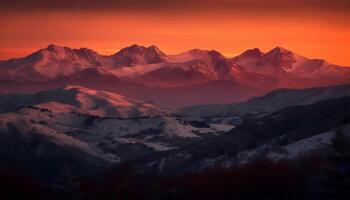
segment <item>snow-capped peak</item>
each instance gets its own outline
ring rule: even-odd
[[[298,55],[284,48],[278,46],[272,49],[266,53],[261,52],[259,49],[253,49],[249,50],[238,56],[232,59],[236,64],[242,67],[247,70],[266,75],[273,76],[277,74],[283,73],[287,71],[291,71],[293,68],[293,64],[297,62],[297,61],[301,59]]]
[[[275,47],[268,52],[277,52],[281,54],[284,53],[291,53],[291,51],[285,48],[280,46],[277,46]]]
[[[122,49],[114,55],[112,56],[115,62],[116,67],[129,67],[139,65],[152,64],[164,62],[166,59],[166,54],[162,52],[159,48],[153,45],[153,46],[146,47],[135,44],[133,45]]]
[[[276,47],[271,50],[263,55],[264,59],[266,59],[270,61],[270,62],[274,62],[282,65],[286,63],[286,62],[291,63],[293,63],[297,61],[297,59],[299,56],[295,53],[291,51],[281,47]]]
[[[227,58],[217,51],[213,50],[209,50],[193,49],[177,55],[167,55],[154,45],[146,47],[135,44],[122,49],[114,55],[108,56],[103,56],[92,50],[86,48],[74,49],[51,44],[46,48],[40,50],[24,58],[8,60],[0,62],[0,78],[8,80],[39,81],[37,80],[45,81],[63,77],[67,77],[81,72],[91,78],[93,74],[102,75],[108,75],[109,78],[116,78],[111,74],[115,74],[120,77],[135,78],[142,81],[143,83],[152,85],[154,83],[161,84],[168,81],[168,77],[163,72],[174,78],[178,85],[186,85],[194,83],[201,83],[211,80],[246,80],[252,82],[251,84],[244,83],[250,85],[254,85],[252,77],[252,73],[258,76],[270,77],[274,80],[283,80],[286,84],[299,82],[298,78],[308,78],[320,80],[325,78],[329,82],[334,84],[334,80],[341,80],[341,83],[349,82],[350,70],[337,66],[328,63],[323,60],[305,58],[283,47],[276,47],[265,53],[261,52],[258,48],[248,50],[236,57],[231,59]],[[138,79],[147,73],[151,73],[152,78]],[[93,70],[100,67],[105,73],[100,70],[96,71]],[[195,77],[196,81],[187,80]],[[158,74],[162,74],[165,77],[160,78]],[[165,84],[166,86],[174,84]],[[159,78],[163,80],[159,82]]]
[[[128,47],[126,47],[122,49],[114,55],[128,55],[145,54],[152,54],[150,53],[158,54],[160,56],[165,56],[165,52],[164,54],[157,46],[153,45],[152,45],[148,47],[143,46],[135,44]]]

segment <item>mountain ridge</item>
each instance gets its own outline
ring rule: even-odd
[[[140,100],[153,101],[164,100],[174,106],[172,94],[156,94],[156,91],[163,93],[165,89],[184,88],[188,89],[192,87],[191,91],[181,92],[177,90],[177,94],[190,94],[192,99],[213,99],[214,95],[218,95],[214,102],[202,101],[186,101],[186,104],[175,104],[179,106],[189,106],[199,102],[206,103],[225,103],[241,101],[253,96],[245,96],[245,98],[237,98],[229,93],[240,95],[236,92],[244,94],[260,95],[278,88],[304,88],[346,84],[350,84],[350,68],[334,65],[320,59],[308,59],[282,47],[276,47],[267,52],[263,52],[257,48],[248,50],[233,58],[228,58],[215,50],[208,50],[194,49],[175,55],[168,55],[154,45],[146,47],[135,44],[122,49],[114,54],[106,56],[86,48],[74,49],[51,44],[46,48],[37,51],[27,57],[14,59],[6,61],[0,61],[0,80],[5,83],[0,87],[0,93],[14,93],[28,87],[33,91],[41,91],[34,88],[43,88],[40,83],[49,85],[47,89],[54,89],[54,86],[66,84],[81,84],[91,86],[95,89],[102,89],[106,87],[117,93],[121,91],[129,93],[126,88],[131,88],[140,87],[133,94]],[[224,91],[219,88],[212,89],[206,93],[200,94],[195,90],[204,91],[207,86],[216,81],[223,81],[232,82],[233,87],[226,87],[227,91]],[[215,84],[219,87],[225,87],[225,85]],[[151,94],[143,94],[148,90]],[[136,95],[139,91],[143,95]],[[215,90],[222,91],[218,94]],[[6,87],[15,88],[10,90]],[[17,81],[19,85],[16,90]],[[152,88],[157,89],[152,92]],[[27,83],[26,87],[22,86]],[[116,90],[112,88],[120,88]]]
[[[276,47],[265,53],[256,48],[248,50],[237,56],[232,58],[227,58],[219,52],[215,50],[208,50],[194,49],[175,55],[167,55],[154,45],[146,47],[135,44],[131,46],[123,48],[114,54],[105,56],[100,54],[93,50],[86,48],[81,48],[77,49],[50,44],[47,48],[41,49],[25,57],[0,61],[0,71],[4,73],[0,78],[8,78],[12,76],[16,77],[16,70],[20,77],[26,74],[39,74],[50,79],[65,75],[69,75],[88,68],[94,68],[101,67],[110,70],[117,68],[140,66],[144,65],[144,69],[147,65],[165,63],[158,68],[161,68],[168,63],[178,63],[185,66],[190,61],[201,61],[201,64],[195,63],[191,69],[196,69],[205,70],[217,79],[231,79],[242,74],[241,70],[250,71],[269,76],[285,76],[290,75],[293,77],[314,78],[316,75],[320,78],[334,77],[336,78],[344,73],[349,73],[350,69],[343,67],[331,64],[321,59],[308,59],[282,47]],[[204,68],[200,69],[202,64],[206,65]],[[349,76],[344,77],[349,79]]]

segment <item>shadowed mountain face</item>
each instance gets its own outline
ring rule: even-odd
[[[330,64],[323,60],[306,58],[283,48],[277,47],[266,53],[262,52],[258,49],[251,49],[234,58],[228,58],[214,50],[209,51],[205,50],[195,49],[176,55],[167,55],[155,46],[146,47],[135,45],[125,48],[113,55],[108,56],[100,55],[96,52],[87,48],[75,49],[50,45],[46,48],[38,51],[26,57],[4,61],[0,61],[0,93],[4,94],[22,92],[31,93],[61,87],[68,84],[82,85],[95,89],[100,89],[118,93],[145,101],[156,101],[162,104],[178,107],[198,104],[219,103],[232,103],[246,100],[251,97],[263,94],[276,88],[284,87],[291,88],[301,88],[350,83],[350,69]]]

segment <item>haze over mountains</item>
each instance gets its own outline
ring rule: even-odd
[[[309,59],[280,47],[275,48],[265,53],[257,49],[248,50],[240,55],[233,58],[228,58],[214,50],[209,51],[205,50],[195,49],[176,55],[167,55],[155,46],[146,47],[135,45],[125,48],[113,55],[107,56],[101,55],[94,51],[86,48],[76,49],[54,45],[49,45],[46,49],[41,49],[26,57],[4,61],[0,61],[0,78],[1,84],[0,93],[4,94],[20,92],[32,93],[39,91],[63,87],[68,84],[80,85],[95,89],[101,89],[145,101],[155,101],[164,105],[179,107],[212,103],[232,103],[246,100],[251,97],[263,94],[276,88],[286,87],[293,88],[302,88],[350,83],[350,68],[334,65],[319,59]]]

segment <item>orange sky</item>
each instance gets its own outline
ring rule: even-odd
[[[77,48],[86,47],[93,49],[103,54],[113,54],[121,48],[136,43],[142,45],[156,45],[165,52],[169,54],[175,54],[192,48],[215,49],[228,56],[234,56],[249,48],[257,47],[265,51],[277,46],[281,46],[311,58],[324,58],[334,64],[350,66],[350,22],[347,8],[328,10],[323,7],[312,9],[308,7],[296,7],[292,9],[282,9],[284,5],[271,9],[267,9],[239,7],[241,9],[218,7],[214,9],[204,8],[181,10],[181,7],[172,10],[167,4],[154,11],[147,7],[142,11],[135,9],[120,9],[114,10],[103,8],[95,10],[91,9],[68,9],[64,7],[56,9],[50,7],[38,9],[26,6],[20,7],[20,12],[15,12],[16,5],[9,8],[0,9],[0,59],[5,59],[27,55],[39,48],[44,48],[50,43]]]

